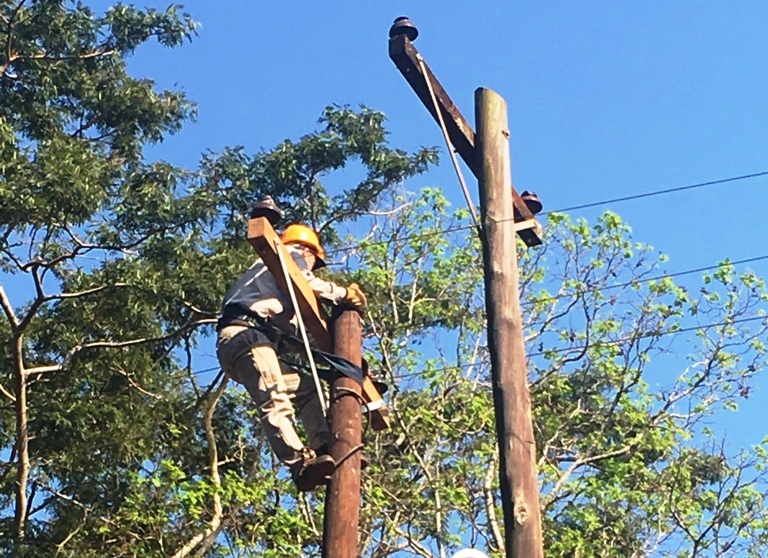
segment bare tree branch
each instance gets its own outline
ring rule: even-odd
[[[2,285],[0,285],[0,304],[10,324],[12,329],[18,329],[19,325],[19,321],[15,314],[11,303]]]
[[[586,464],[593,463],[598,461],[615,457],[628,453],[633,446],[630,444],[618,449],[592,456],[580,458],[576,459],[568,469],[561,476],[555,484],[550,492],[546,497],[546,503],[542,507],[546,508],[555,498],[567,481],[577,469]]]
[[[78,298],[115,288],[125,287],[130,286],[126,283],[119,282],[109,285],[104,285],[77,292],[66,293],[62,293],[54,295],[45,295],[43,301],[46,302],[54,300],[61,300]]]
[[[203,544],[198,554],[203,555],[211,546],[225,525],[223,521],[223,510],[219,490],[221,483],[218,466],[218,459],[216,441],[212,423],[214,410],[228,383],[229,378],[225,377],[208,404],[204,417],[204,426],[209,448],[209,463],[214,490],[213,499],[213,515],[207,528],[193,537],[173,555],[173,558],[186,558],[198,545]]]
[[[216,323],[216,319],[210,318],[193,321],[171,332],[161,336],[140,338],[124,341],[96,341],[83,343],[76,346],[67,353],[61,364],[39,366],[34,368],[26,369],[26,374],[38,374],[62,371],[77,354],[85,350],[95,348],[124,348],[152,342],[164,341],[175,337],[202,325]]]
[[[3,20],[7,27],[6,56],[6,61],[0,68],[0,76],[4,76],[12,61],[13,54],[12,47],[13,27],[16,17],[27,0],[22,0],[13,10],[9,18]]]
[[[15,404],[16,420],[16,448],[18,468],[16,479],[15,517],[16,539],[21,542],[25,537],[28,502],[27,488],[30,470],[28,420],[27,393],[27,375],[24,370],[22,351],[22,337],[17,335],[13,348],[15,364],[16,394]]]
[[[485,496],[486,514],[493,538],[494,550],[504,554],[505,544],[504,538],[500,530],[495,508],[495,500],[493,490],[493,480],[495,476],[498,462],[498,448],[493,454],[483,481],[483,491]]]
[[[158,400],[163,399],[163,396],[156,394],[150,392],[146,390],[135,381],[128,372],[125,371],[122,367],[118,366],[117,369],[120,374],[125,377],[128,382],[132,387],[138,391],[143,394],[151,397]]]
[[[70,532],[61,542],[56,545],[56,556],[58,556],[69,541],[82,529],[85,524],[85,520],[89,512],[88,507],[77,500],[60,492],[54,488],[46,484],[43,488],[48,492],[55,496],[55,497],[66,501],[81,509],[83,513],[83,522]]]
[[[116,51],[112,49],[105,49],[101,48],[86,53],[66,55],[50,55],[44,52],[27,55],[18,55],[12,58],[10,61],[21,60],[40,59],[55,62],[67,60],[76,60],[87,59],[115,54]]]

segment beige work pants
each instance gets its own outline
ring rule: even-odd
[[[305,447],[296,431],[294,423],[294,403],[299,417],[307,432],[312,450],[328,442],[328,426],[324,418],[314,382],[310,377],[282,367],[278,359],[275,347],[263,333],[252,328],[230,325],[220,331],[217,344],[217,354],[223,370],[233,380],[243,385],[260,409],[262,428],[274,453],[283,462],[289,464],[298,461],[301,452]]]

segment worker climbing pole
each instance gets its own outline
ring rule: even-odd
[[[248,239],[260,257],[227,292],[218,326],[219,337],[217,349],[222,368],[232,379],[244,385],[260,409],[263,429],[275,454],[289,469],[299,491],[310,491],[327,484],[323,556],[330,558],[352,558],[357,555],[362,449],[362,417],[364,408],[371,429],[380,430],[389,427],[389,414],[380,394],[381,384],[374,383],[363,367],[360,313],[365,311],[366,297],[357,283],[343,287],[315,276],[313,271],[325,266],[325,253],[316,232],[302,224],[291,224],[278,236],[273,227],[281,218],[280,210],[271,198],[266,197],[256,204],[248,222]],[[304,354],[310,373],[298,373],[285,357],[288,351]],[[291,399],[296,403],[296,413],[307,430],[309,441],[306,445],[295,432]],[[334,305],[333,334],[329,331],[321,301]],[[331,382],[328,407],[321,379]]]

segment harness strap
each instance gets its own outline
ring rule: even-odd
[[[354,380],[361,385],[363,384],[364,372],[362,368],[342,357],[313,348],[312,353],[314,358],[335,370],[339,373]],[[290,335],[283,335],[282,340],[296,346],[301,346],[301,340],[294,336]],[[330,382],[330,376],[326,375],[323,379]]]
[[[222,316],[218,322],[217,329],[220,330],[229,325],[239,325],[256,329],[262,332],[274,343],[284,342],[301,349],[304,348],[303,341],[295,336],[284,332],[276,327],[267,319],[254,312],[248,307],[238,304],[225,306]],[[364,376],[363,369],[340,356],[313,348],[311,352],[314,358],[337,371],[341,374],[354,380],[362,385]],[[331,382],[330,375],[326,371],[319,376],[327,382]]]
[[[361,368],[341,357],[317,351],[313,351],[313,356],[317,359],[330,368],[317,368],[318,376],[329,384],[333,381],[332,372],[335,371],[355,381],[362,386],[363,382],[363,372]],[[308,372],[310,371],[308,367],[302,364],[280,358],[281,362],[294,369],[302,370]],[[328,357],[332,358],[334,362],[329,362]]]

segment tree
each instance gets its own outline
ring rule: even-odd
[[[321,539],[321,494],[298,495],[262,441],[254,408],[241,390],[197,366],[200,344],[209,342],[223,292],[255,256],[244,238],[246,218],[253,202],[268,192],[288,211],[288,220],[306,220],[321,230],[333,260],[344,264],[328,275],[342,282],[359,280],[370,296],[365,345],[368,361],[393,384],[388,398],[395,418],[392,430],[365,433],[371,464],[365,476],[361,556],[444,556],[468,542],[497,557],[502,540],[478,245],[464,210],[453,211],[438,187],[410,193],[403,187],[437,160],[433,148],[409,153],[389,146],[384,115],[368,108],[327,106],[315,131],[251,155],[243,146],[204,155],[198,170],[142,160],[142,147],[175,132],[194,114],[194,106],[178,92],[156,91],[153,82],[127,76],[124,58],[151,38],[171,47],[194,35],[195,24],[175,6],[164,12],[117,6],[98,16],[80,3],[0,1],[0,269],[1,349],[5,365],[0,371],[0,550],[13,556],[316,556]],[[521,251],[521,270],[548,549],[553,556],[763,555],[768,544],[764,499],[765,446],[740,455],[729,452],[702,421],[748,396],[752,378],[765,367],[765,289],[762,280],[725,263],[703,279],[702,291],[686,290],[662,275],[663,260],[649,247],[633,242],[627,225],[608,212],[594,225],[551,214],[544,248]],[[339,174],[350,187],[343,190],[326,187]]]
[[[705,426],[708,418],[748,396],[750,382],[765,366],[765,284],[749,271],[738,274],[727,261],[703,278],[704,285],[695,297],[660,270],[666,259],[645,245],[631,241],[631,232],[618,216],[607,211],[593,226],[553,213],[548,217],[545,247],[521,251],[521,280],[548,554],[555,556],[689,556],[764,555],[766,548],[765,445],[734,454]],[[503,542],[496,498],[496,458],[487,353],[484,344],[478,240],[433,232],[461,228],[444,213],[445,200],[434,190],[387,216],[375,241],[365,244],[360,280],[375,292],[370,330],[381,365],[399,388],[391,397],[396,418],[394,432],[375,436],[375,454],[387,456],[368,474],[367,556],[389,556],[401,549],[423,556],[437,556],[457,547],[458,535],[497,557]]]
[[[153,82],[128,76],[124,58],[151,38],[172,47],[193,36],[196,24],[174,5],[164,12],[117,5],[100,16],[78,2],[0,2],[2,57],[0,63],[0,250],[2,266],[3,354],[7,363],[0,376],[3,453],[0,492],[2,551],[15,555],[130,556],[185,555],[208,548],[215,550],[228,535],[242,542],[267,540],[264,555],[286,556],[312,536],[306,522],[267,496],[288,492],[289,483],[252,463],[269,464],[251,409],[238,392],[227,392],[220,376],[197,378],[191,360],[198,338],[209,336],[225,288],[255,256],[243,241],[243,225],[251,204],[265,191],[295,210],[290,216],[322,225],[348,220],[369,209],[381,192],[424,169],[435,156],[428,148],[411,154],[387,147],[382,115],[364,108],[328,107],[323,114],[320,131],[250,157],[240,147],[204,157],[199,171],[187,171],[164,162],[148,164],[142,160],[142,147],[178,130],[194,113],[194,107],[181,93],[155,90]],[[355,158],[365,169],[360,182],[332,199],[323,190],[321,176]]]
[[[30,390],[54,393],[63,373],[43,387],[42,376],[80,366],[97,367],[98,363],[81,360],[94,343],[83,341],[76,331],[64,333],[68,320],[75,318],[72,307],[82,307],[89,296],[124,287],[122,283],[106,265],[100,270],[87,270],[93,266],[81,259],[110,247],[112,254],[130,250],[150,235],[136,227],[124,231],[121,201],[130,199],[136,187],[129,178],[141,174],[141,147],[175,131],[193,110],[181,93],[154,92],[150,81],[133,79],[126,74],[123,58],[152,36],[167,46],[178,45],[195,30],[195,23],[172,7],[163,13],[118,6],[98,17],[81,4],[70,7],[58,1],[0,2],[2,52],[0,59],[0,212],[3,271],[7,274],[25,274],[34,294],[24,305],[14,305],[5,290],[0,291],[0,299],[6,320],[3,332],[10,365],[4,369],[2,393],[11,406],[4,409],[3,424],[16,426],[6,429],[5,443],[11,454],[3,474],[14,481],[5,483],[2,498],[13,498],[13,518],[6,519],[3,531],[24,539],[31,516],[49,506],[35,507],[34,497],[41,488],[51,494],[67,494],[66,482],[52,480],[58,476],[33,472],[42,464],[35,459],[36,447],[45,441],[44,431],[59,437],[63,421],[82,421],[83,428],[91,418],[70,407],[67,417],[30,406]],[[90,324],[91,335],[100,337],[110,323]],[[157,328],[143,324],[136,333],[155,335]],[[47,328],[43,316],[56,317],[57,327]],[[173,182],[176,172],[169,166],[164,179]],[[51,294],[51,282],[63,286],[59,293]],[[56,364],[50,364],[54,355],[67,355]],[[84,383],[70,388],[86,390]],[[55,442],[67,444],[65,436]]]

